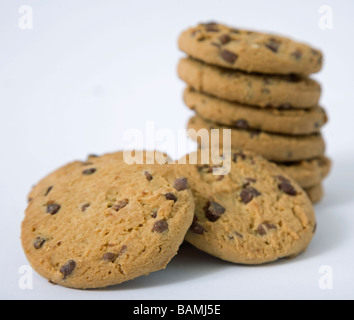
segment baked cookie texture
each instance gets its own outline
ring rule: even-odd
[[[301,187],[306,188],[310,188],[319,185],[329,174],[332,164],[331,160],[325,156],[309,160],[305,160],[293,163],[276,163],[285,173],[296,181]]]
[[[322,184],[321,183],[319,184],[305,189],[306,192],[313,204],[316,204],[320,202],[324,196],[324,189]]]
[[[292,136],[268,133],[262,131],[241,129],[231,129],[231,146],[234,150],[240,148],[255,152],[267,159],[276,162],[291,162],[305,160],[323,156],[325,149],[325,144],[321,134],[316,134],[300,136]],[[218,135],[220,139],[214,142],[210,140],[212,130],[217,130],[219,133],[230,128],[206,121],[198,116],[194,116],[189,120],[188,127],[188,133],[191,138],[199,143],[203,148],[209,144],[213,146],[215,142],[223,147],[223,134]],[[199,139],[201,135],[203,138]]]
[[[198,91],[223,99],[240,103],[240,104],[253,105],[261,107],[288,108],[312,108],[318,105],[321,93],[321,87],[319,83],[307,77],[295,75],[271,75],[248,73],[242,72],[238,70],[231,70],[207,64],[191,58],[182,58],[178,65],[178,74],[181,80]]]
[[[318,133],[327,121],[327,116],[325,111],[322,107],[317,107],[309,109],[291,109],[261,108],[249,106],[216,98],[212,96],[201,93],[189,87],[184,92],[184,102],[190,109],[195,111],[201,118],[223,125],[243,129],[255,129],[268,132],[285,134],[290,135],[302,135]]]
[[[229,27],[225,25],[212,22],[213,23],[200,24],[184,31],[180,36],[178,42],[179,48],[190,56],[210,64],[232,69],[237,69],[249,72],[253,72],[271,74],[289,74],[293,73],[298,74],[307,75],[321,71],[323,60],[323,56],[321,52],[303,43],[297,42],[285,37],[276,35],[237,29]]]
[[[293,257],[304,251],[308,246],[312,239],[316,223],[315,216],[311,202],[302,188],[278,167],[261,157],[249,152],[239,151],[232,154],[230,159],[231,167],[230,173],[223,175],[214,175],[212,171],[221,165],[203,164],[199,152],[187,156],[187,165],[178,165],[178,170],[185,175],[188,180],[196,202],[194,221],[186,236],[186,241],[203,251],[227,261],[243,264],[263,264],[287,257]]]
[[[87,289],[111,286],[164,268],[177,252],[193,219],[195,204],[186,179],[178,175],[175,165],[126,165],[121,152],[100,157],[91,157],[85,162],[77,161],[64,166],[45,178],[31,191],[29,203],[22,226],[21,240],[25,253],[34,270],[52,282],[66,287]]]

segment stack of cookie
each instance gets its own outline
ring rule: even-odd
[[[322,181],[330,171],[330,160],[324,155],[325,144],[320,131],[327,121],[326,111],[318,105],[321,93],[321,85],[307,76],[322,69],[322,53],[304,44],[279,36],[236,29],[215,23],[198,25],[183,32],[179,39],[179,48],[189,56],[180,60],[178,68],[179,77],[189,85],[183,94],[186,105],[197,113],[189,122],[190,137],[198,141],[198,134],[193,133],[205,127],[209,132],[213,129],[231,129],[232,148],[241,148],[251,150],[278,164],[306,190],[314,203],[319,202],[323,195]],[[222,135],[219,143],[222,145]],[[204,141],[199,141],[202,146]]]

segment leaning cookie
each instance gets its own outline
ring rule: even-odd
[[[319,107],[308,109],[288,109],[288,110],[269,108],[261,108],[249,106],[231,102],[213,97],[196,91],[189,87],[184,91],[184,100],[187,106],[198,114],[202,118],[208,121],[212,121],[219,124],[244,129],[254,129],[268,132],[292,135],[302,135],[318,133],[327,121],[327,116],[325,110]]]
[[[115,285],[164,268],[177,252],[192,221],[194,210],[194,201],[185,178],[176,174],[176,165],[126,165],[122,159],[122,153],[115,156],[90,157],[88,161],[72,163],[58,170],[42,181],[33,189],[22,227],[22,244],[26,255],[34,270],[52,282],[63,286],[75,288],[97,288]]]
[[[218,23],[206,23],[190,28],[182,33],[179,38],[179,48],[192,57],[208,63],[231,69],[237,69],[250,72],[277,74],[288,74],[293,73],[307,75],[320,71],[322,67],[323,57],[321,52],[303,43],[297,42],[281,36],[232,28]]]
[[[210,161],[209,164],[202,164],[201,160],[196,158],[197,153],[187,155],[187,165],[179,165],[178,170],[186,176],[194,196],[196,205],[194,221],[186,237],[186,241],[203,251],[227,261],[244,264],[261,264],[271,262],[282,258],[295,256],[304,251],[311,242],[316,223],[313,207],[308,197],[301,187],[293,180],[284,174],[280,168],[261,157],[248,152],[240,151],[231,155],[230,161],[231,165],[230,173],[223,175],[214,175],[213,170],[219,167]]]
[[[288,108],[290,107],[300,109],[316,107],[318,105],[321,93],[321,85],[314,80],[304,77],[292,75],[272,75],[250,74],[236,70],[230,70],[215,66],[209,65],[191,58],[185,58],[180,60],[178,67],[178,76],[189,85],[198,91],[212,95],[219,98],[244,104],[262,107]]]
[[[218,125],[214,123],[206,121],[196,115],[190,119],[188,125],[188,133],[191,139],[195,140],[203,147],[210,145],[208,144],[223,146],[224,139],[223,134],[224,130],[231,129],[231,148],[234,149],[240,148],[249,150],[255,152],[269,160],[276,162],[291,162],[305,160],[323,156],[325,149],[325,143],[320,133],[316,134],[301,136],[293,136],[267,133],[262,131],[237,129]],[[215,130],[219,135],[219,139],[212,140],[212,130]]]

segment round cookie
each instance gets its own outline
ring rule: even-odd
[[[127,165],[122,160],[122,153],[108,156],[89,158],[88,162],[74,162],[58,170],[40,182],[31,193],[33,197],[28,206],[22,226],[22,244],[26,255],[33,268],[42,276],[57,284],[74,288],[98,288],[118,284],[164,268],[177,252],[193,219],[194,201],[186,179],[177,175],[175,165]]]
[[[184,58],[180,60],[178,67],[178,74],[181,80],[185,81],[189,85],[198,91],[223,99],[240,103],[240,104],[253,105],[261,107],[287,108],[314,108],[318,105],[321,94],[321,86],[314,80],[304,77],[292,75],[281,76],[277,75],[250,74],[235,70],[229,70],[215,66],[208,65],[193,59],[188,58]]]
[[[316,223],[314,210],[308,197],[301,187],[294,181],[285,175],[280,168],[261,157],[248,152],[239,151],[231,156],[231,168],[229,174],[221,175],[214,175],[213,170],[221,165],[203,164],[200,158],[196,161],[196,153],[187,157],[187,165],[177,167],[187,178],[195,199],[196,206],[194,222],[186,236],[186,241],[203,251],[227,261],[244,264],[261,264],[271,262],[281,258],[296,256],[305,250],[311,241]]]
[[[287,175],[296,181],[303,188],[310,188],[318,185],[326,178],[330,171],[331,167],[331,160],[324,156],[309,160],[304,160],[299,162],[291,163],[276,163],[285,173]]]
[[[325,150],[325,144],[321,134],[315,134],[303,136],[289,136],[262,132],[260,131],[245,130],[232,128],[231,133],[231,149],[246,149],[255,152],[260,155],[271,161],[278,162],[292,162],[315,158],[323,155]],[[213,146],[217,142],[221,148],[223,145],[223,139],[222,130],[231,129],[227,127],[218,125],[204,120],[197,116],[191,118],[188,124],[188,133],[191,138],[199,143],[203,147],[207,146],[211,143]],[[212,128],[219,132],[219,140],[212,142],[210,140]]]
[[[248,72],[252,72],[274,74],[289,74],[293,73],[307,75],[321,71],[323,60],[323,56],[321,52],[303,43],[297,42],[285,37],[276,35],[237,29],[228,27],[224,25],[215,23],[208,23],[206,24],[200,24],[185,31],[180,36],[178,42],[180,49],[192,57],[208,63],[231,69],[238,69]]]
[[[304,189],[307,194],[312,202],[314,204],[315,204],[319,203],[322,199],[324,195],[324,190],[322,185],[321,183],[317,185],[309,188],[306,188]]]
[[[307,134],[318,133],[323,126],[327,121],[327,117],[325,111],[320,107],[309,109],[296,109],[286,110],[269,108],[265,109],[240,104],[219,99],[196,91],[189,87],[184,91],[184,100],[187,106],[198,114],[202,118],[208,121],[212,121],[222,125],[231,126],[242,129],[255,129],[269,132],[293,135],[303,135]]]

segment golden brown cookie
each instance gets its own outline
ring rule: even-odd
[[[269,160],[276,162],[293,162],[324,156],[325,144],[321,134],[315,134],[303,136],[292,136],[275,134],[252,130],[233,129],[231,131],[231,148],[234,149],[240,148],[249,150],[255,152]],[[221,126],[204,120],[197,116],[191,118],[188,124],[188,133],[191,138],[196,141],[204,147],[208,144],[220,143],[218,144],[223,147],[223,129],[231,129],[225,126]],[[214,143],[210,141],[211,132],[214,128],[219,134],[219,138]],[[204,138],[200,140],[198,134],[202,134]]]
[[[321,93],[321,86],[315,81],[306,77],[291,75],[282,76],[278,75],[272,75],[250,74],[235,70],[230,70],[206,64],[202,62],[189,58],[185,58],[180,60],[178,67],[178,76],[189,85],[198,91],[226,100],[248,105],[253,105],[266,108],[266,107],[281,108],[286,109],[291,108],[312,108],[318,105]]]
[[[41,181],[31,192],[31,197],[22,226],[22,244],[26,255],[34,270],[52,282],[68,287],[77,288],[98,288],[117,284],[164,268],[177,252],[192,221],[194,210],[194,201],[185,178],[176,174],[176,165],[127,165],[122,160],[122,152],[100,157],[91,157],[85,162],[74,162],[58,170]]]
[[[203,164],[199,158],[196,162],[196,153],[188,156],[187,165],[179,165],[178,170],[186,176],[194,196],[196,205],[194,221],[186,237],[187,241],[199,249],[219,258],[236,263],[247,264],[261,264],[274,261],[280,258],[295,256],[304,251],[311,241],[316,223],[312,205],[308,197],[301,187],[293,180],[284,174],[280,168],[261,157],[248,152],[239,151],[231,155],[231,169],[229,174],[221,175],[214,175],[214,170],[221,165]]]
[[[321,52],[303,43],[297,42],[285,37],[276,35],[237,29],[216,23],[206,23],[190,28],[181,34],[178,41],[180,49],[192,57],[208,63],[231,69],[237,69],[249,72],[276,74],[289,74],[293,73],[307,75],[320,71],[322,67],[323,57]]]
[[[319,131],[327,121],[327,115],[323,108],[319,107],[308,109],[286,109],[288,110],[269,108],[259,108],[219,99],[206,94],[200,93],[189,87],[184,91],[184,100],[187,106],[198,114],[202,118],[222,125],[234,127],[242,129],[255,129],[268,132],[292,135],[304,135],[321,132]]]

